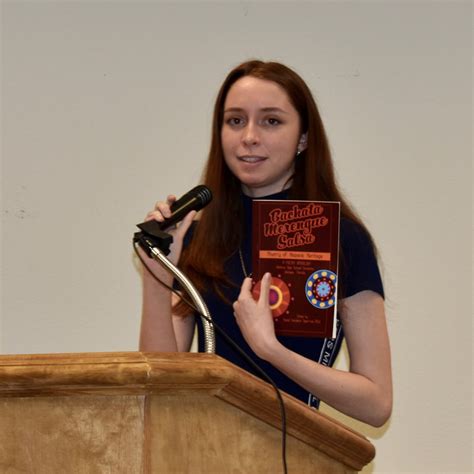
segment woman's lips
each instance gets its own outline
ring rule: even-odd
[[[246,155],[244,156],[239,156],[238,159],[246,163],[256,163],[264,161],[267,159],[266,157],[250,155]]]

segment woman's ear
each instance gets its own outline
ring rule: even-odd
[[[306,132],[302,134],[299,141],[297,149],[297,153],[298,155],[302,152],[306,150],[307,146],[307,136],[308,136],[307,132]]]

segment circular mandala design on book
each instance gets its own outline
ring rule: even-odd
[[[289,304],[291,300],[291,293],[289,288],[287,284],[282,280],[276,277],[272,277],[272,279],[269,291],[269,302],[272,313],[273,318],[277,318],[283,314],[288,308]],[[256,283],[252,291],[253,295],[256,300],[259,298],[261,289],[261,280]]]
[[[326,309],[334,306],[336,299],[335,297],[337,284],[337,275],[331,271],[327,270],[319,270],[310,275],[306,281],[305,292],[307,298],[311,305],[319,309]]]

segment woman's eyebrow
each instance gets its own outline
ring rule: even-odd
[[[287,114],[288,112],[278,107],[265,107],[258,110],[265,112],[274,112],[274,113],[278,112],[282,113]],[[229,107],[224,110],[224,113],[231,112],[245,112],[245,109],[238,107]]]
[[[278,107],[267,107],[260,109],[265,112],[279,112],[287,114],[288,112],[283,109],[282,109]]]

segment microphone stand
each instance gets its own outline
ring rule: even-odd
[[[201,314],[201,319],[203,324],[205,352],[215,354],[215,336],[214,327],[210,313],[202,297],[192,283],[166,256],[169,252],[169,247],[173,240],[171,235],[162,231],[156,221],[149,221],[137,225],[142,231],[134,234],[133,243],[138,242],[149,257],[154,259],[167,270],[172,273],[179,282],[184,288]],[[217,326],[219,332],[255,369],[272,385],[276,392],[280,404],[282,423],[282,451],[283,469],[285,474],[287,473],[286,452],[286,416],[284,403],[280,393],[277,387],[271,378]]]
[[[201,314],[206,316],[201,316],[204,334],[204,352],[214,354],[216,345],[215,340],[215,334],[210,313],[202,297],[192,283],[166,256],[169,252],[169,245],[173,242],[173,237],[160,229],[151,221],[137,226],[143,230],[134,234],[134,242],[138,242],[145,251],[147,255],[155,260],[164,268],[174,276],[186,291]]]

